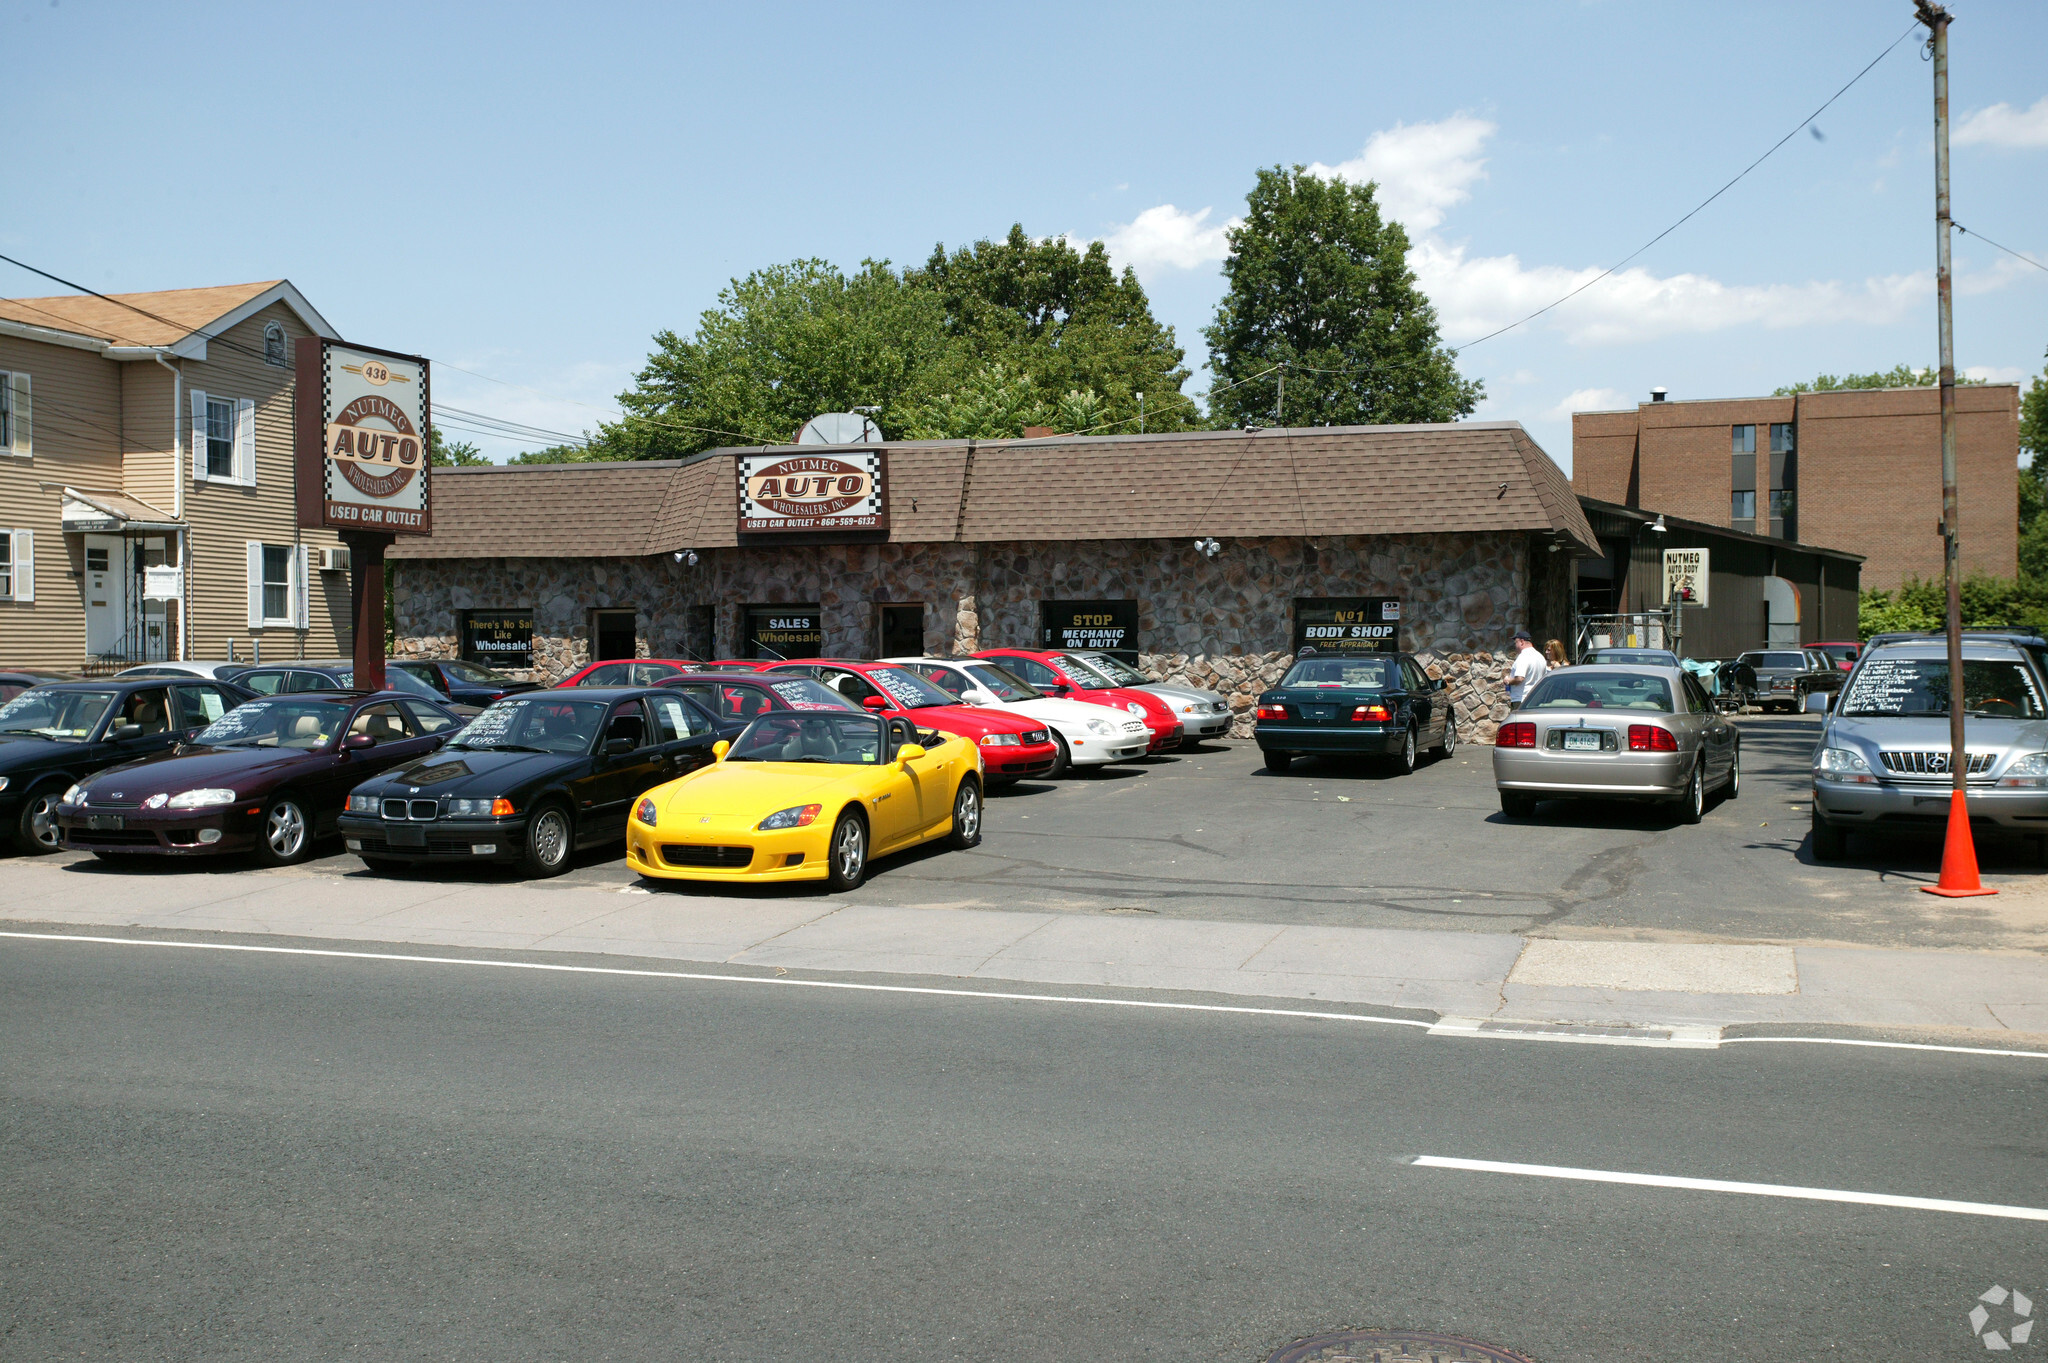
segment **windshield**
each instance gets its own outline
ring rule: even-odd
[[[956,705],[957,700],[908,669],[900,666],[872,667],[860,675],[885,691],[903,709]]]
[[[285,747],[308,750],[318,747],[345,724],[350,708],[346,702],[279,698],[250,701],[228,712],[194,737],[194,742],[203,746],[230,747]]]
[[[1946,660],[1867,656],[1851,679],[1839,706],[1843,716],[1946,716],[1949,709],[1949,669]],[[1972,717],[2038,719],[2045,713],[2032,671],[2018,661],[1964,660],[1962,681],[1966,714]]]
[[[449,674],[466,683],[490,685],[504,685],[512,683],[512,679],[489,669],[470,663],[457,661],[441,663]]]
[[[741,735],[727,754],[727,762],[805,762],[875,765],[881,760],[884,720],[865,713],[836,714],[775,712],[756,719]]]
[[[1758,668],[1806,670],[1808,664],[1805,655],[1797,652],[1757,652],[1741,654],[1740,661]]]
[[[1015,702],[1045,698],[1045,694],[1002,668],[990,663],[976,663],[963,669],[976,684],[992,693],[1002,702]]]
[[[1671,687],[1664,679],[1637,673],[1596,671],[1583,666],[1547,675],[1523,704],[1524,709],[1592,709],[1613,708],[1663,713],[1673,713]]]
[[[779,678],[767,685],[794,710],[860,710],[860,706],[841,693],[810,678],[798,677]],[[745,688],[724,688],[731,692]]]
[[[439,701],[445,699],[443,694],[405,669],[386,667],[386,685],[388,689],[429,698]],[[353,673],[351,671],[343,680],[344,686],[353,686]]]
[[[1370,690],[1385,690],[1393,687],[1391,659],[1350,659],[1321,658],[1297,661],[1280,683],[1283,688],[1344,688]]]
[[[1075,655],[1088,666],[1108,677],[1117,684],[1125,686],[1142,686],[1151,684],[1151,679],[1132,666],[1110,655],[1093,652]]]
[[[1581,662],[1632,665],[1678,665],[1675,654],[1659,650],[1606,649],[1596,651],[1587,655]]]
[[[553,694],[543,693],[499,700],[474,717],[458,739],[447,746],[451,749],[529,751],[569,754],[588,753],[606,712],[606,701],[565,699]]]
[[[63,691],[31,689],[23,692],[0,708],[0,733],[33,736],[67,742],[84,742],[115,699],[113,691]]]
[[[1086,663],[1079,656],[1071,654],[1057,654],[1054,658],[1066,672],[1075,684],[1085,689],[1102,689],[1119,685],[1107,675]]]

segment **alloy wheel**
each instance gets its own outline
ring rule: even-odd
[[[54,821],[55,796],[45,793],[33,797],[29,804],[26,823],[30,838],[39,849],[49,851],[57,850],[61,842],[61,833]]]
[[[546,867],[558,866],[568,854],[569,834],[566,819],[559,810],[550,808],[542,812],[535,822],[530,836],[534,858]]]
[[[865,859],[865,839],[862,827],[858,821],[850,818],[842,821],[835,838],[833,853],[836,868],[842,880],[857,883],[861,877]]]
[[[953,816],[955,830],[964,841],[971,842],[978,838],[981,814],[980,805],[976,790],[972,784],[963,782],[955,802]]]
[[[1454,717],[1447,716],[1444,723],[1443,738],[1440,750],[1443,758],[1448,759],[1454,756],[1457,747],[1458,739]]]
[[[268,846],[279,860],[289,860],[296,857],[305,844],[307,835],[307,823],[303,812],[293,801],[284,800],[272,807],[266,819],[265,835]]]
[[[1414,729],[1411,727],[1404,730],[1402,751],[1399,759],[1402,771],[1411,772],[1416,767],[1417,755]]]

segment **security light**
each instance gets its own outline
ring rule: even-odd
[[[699,555],[693,550],[679,550],[674,552],[673,557],[677,563],[695,567],[699,562]]]
[[[1649,528],[1652,532],[1661,534],[1667,532],[1667,528],[1663,514],[1661,512],[1656,518]]]

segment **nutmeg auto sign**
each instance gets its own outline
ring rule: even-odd
[[[849,446],[841,453],[750,453],[737,456],[739,530],[741,534],[886,530],[888,526],[886,451]]]
[[[314,338],[297,342],[297,410],[298,507],[300,526],[375,533],[424,535],[431,533],[428,446],[430,423],[429,364],[425,358]]]

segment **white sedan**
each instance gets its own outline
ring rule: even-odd
[[[1092,766],[1144,757],[1154,731],[1139,719],[1106,706],[1048,696],[992,661],[973,659],[948,660],[924,657],[881,660],[906,666],[963,703],[1016,713],[1048,725],[1059,750],[1049,777],[1058,778],[1071,766]]]

